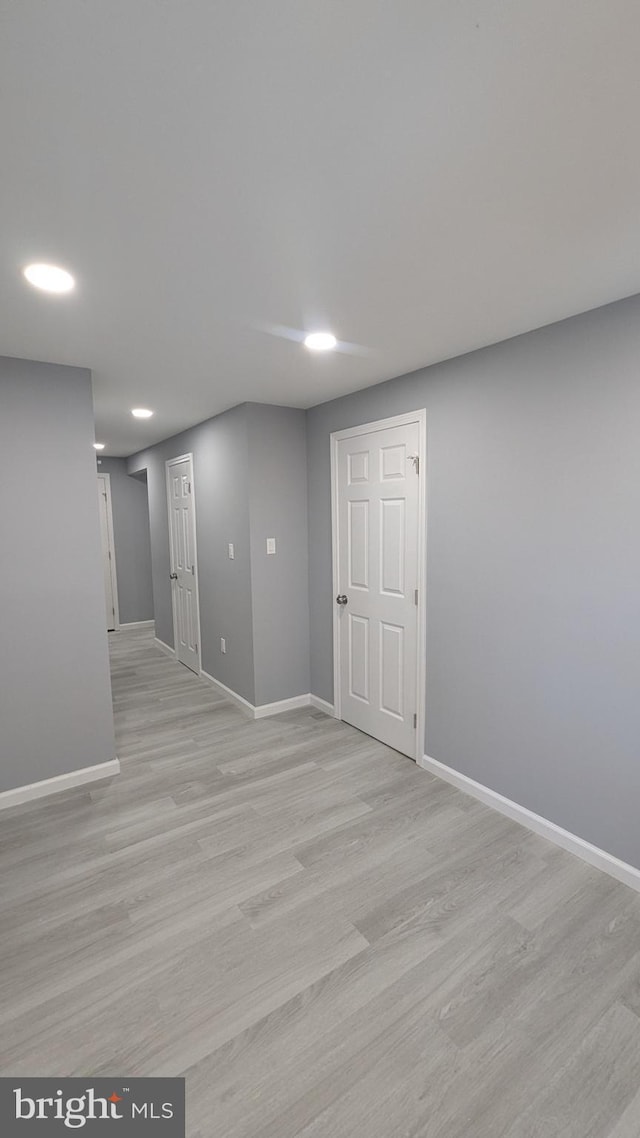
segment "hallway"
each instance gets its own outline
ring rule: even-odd
[[[255,722],[157,649],[147,629],[111,635],[113,691],[121,775],[112,782],[16,808],[1,815],[0,866],[3,895],[0,1074],[185,1075],[189,1138],[384,1138],[404,1134],[429,1138],[471,1138],[468,1119],[473,1111],[473,1138],[632,1138],[640,1128],[637,1074],[640,1057],[640,896],[425,772],[390,749],[311,708]]]

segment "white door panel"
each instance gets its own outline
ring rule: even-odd
[[[411,757],[416,757],[417,668],[418,626],[416,600],[419,581],[419,476],[420,424],[416,422],[372,430],[336,441],[337,574],[339,595],[348,599],[338,606],[339,694],[341,718]]]
[[[200,669],[198,587],[195,548],[195,517],[192,460],[191,455],[168,462],[167,467],[167,481],[170,528],[170,557],[175,649],[177,659],[198,674]]]

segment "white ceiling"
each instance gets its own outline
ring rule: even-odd
[[[633,0],[239,0],[0,0],[0,353],[92,367],[98,432],[110,454],[125,454],[246,399],[305,406],[640,291],[640,66],[640,6]],[[20,268],[32,260],[52,260],[77,274],[78,290],[68,298],[39,295],[21,279]],[[273,329],[325,329],[363,350],[318,357]],[[136,423],[128,413],[135,404],[155,408],[153,420]]]

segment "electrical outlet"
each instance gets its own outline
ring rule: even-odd
[[[234,544],[229,542],[228,547],[228,555],[229,559],[234,559],[235,555],[234,548]]]
[[[266,547],[267,555],[276,555],[276,541],[275,537],[271,537],[266,539]]]
[[[221,637],[220,640],[220,649],[223,654],[227,653],[226,652],[226,639]]]

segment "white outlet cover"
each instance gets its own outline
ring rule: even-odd
[[[228,546],[228,555],[229,559],[234,559],[235,556],[234,545],[233,543],[229,543]]]
[[[275,537],[271,537],[266,539],[266,547],[268,555],[276,555],[276,541]]]
[[[220,647],[222,654],[226,653],[226,639],[221,637],[220,642]]]

